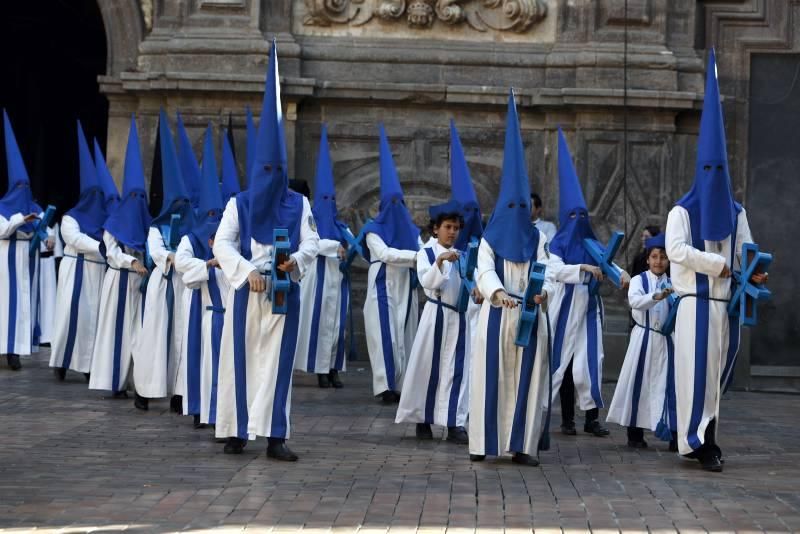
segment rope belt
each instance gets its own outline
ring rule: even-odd
[[[88,259],[84,256],[83,255],[77,256],[76,255],[64,254],[63,257],[68,258],[77,259],[81,259],[86,262],[102,265],[108,265],[105,263],[107,262]]]

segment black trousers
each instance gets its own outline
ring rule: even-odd
[[[575,415],[575,389],[572,371],[573,367],[573,360],[571,360],[566,369],[559,391],[561,405],[562,423],[574,423]],[[586,411],[585,416],[587,423],[598,419],[599,415],[599,408],[594,408]]]

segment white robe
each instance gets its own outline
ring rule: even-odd
[[[133,371],[136,393],[145,398],[163,398],[173,394],[177,380],[183,329],[183,320],[182,305],[185,286],[168,257],[170,253],[158,228],[150,226],[147,243],[149,253],[155,265],[149,277],[144,303],[142,330],[146,334],[138,338],[133,351],[134,366]]]
[[[604,311],[602,300],[599,295],[591,296],[587,288],[591,278],[590,273],[581,272],[579,264],[565,264],[558,255],[551,253],[549,269],[556,282],[555,292],[549,302],[550,322],[552,327],[553,359],[552,395],[553,401],[557,398],[562,381],[570,361],[573,361],[572,372],[576,396],[579,408],[584,411],[604,406],[601,392],[602,386],[602,371],[604,356],[602,331]]]
[[[668,299],[657,301],[651,297],[662,291],[661,286],[670,279],[664,274],[657,276],[648,270],[633,277],[628,290],[628,300],[635,325],[631,333],[628,347],[608,413],[607,421],[628,427],[637,427],[655,431],[665,413],[668,371],[673,349],[672,336],[661,335],[660,330],[669,314],[669,304]]]
[[[344,275],[339,268],[341,262],[338,256],[339,240],[319,239],[319,253],[313,266],[308,271],[300,283],[301,296],[300,309],[300,320],[295,362],[295,369],[311,373],[326,374],[333,369],[340,371],[345,370],[345,330],[347,318],[349,291]]]
[[[32,234],[16,230],[25,223],[23,213],[13,214],[9,220],[0,215],[0,271],[0,354],[15,354],[26,357],[39,348],[34,346],[33,334],[36,323],[38,292],[37,264],[39,260],[38,251],[33,259],[28,253]]]
[[[183,414],[188,415],[199,415],[201,423],[214,424],[216,420],[216,406],[219,359],[225,310],[224,306],[230,287],[221,269],[208,267],[206,261],[196,257],[190,239],[185,235],[181,240],[177,249],[175,259],[175,268],[181,275],[186,288],[183,295],[182,312],[184,319],[184,330],[176,393],[183,396]],[[194,301],[196,310],[192,310]]]
[[[496,256],[490,244],[484,238],[480,243],[476,277],[478,287],[485,300],[481,307],[471,362],[469,423],[469,446],[471,454],[501,456],[516,452],[537,456],[542,437],[548,432],[550,381],[548,320],[547,315],[548,304],[541,305],[537,325],[532,333],[529,347],[519,347],[515,343],[521,311],[521,306],[511,309],[500,307],[497,292],[504,289],[510,295],[524,296],[529,281],[529,262],[519,263],[504,260]],[[548,266],[545,237],[541,232],[535,260]],[[550,274],[546,271],[543,289],[550,296],[555,289]]]
[[[435,424],[450,427],[465,426],[469,405],[468,394],[469,358],[471,351],[468,326],[465,314],[456,311],[461,285],[458,263],[444,262],[441,270],[435,266],[435,258],[444,253],[455,249],[446,249],[437,242],[431,247],[426,247],[417,253],[417,273],[427,298],[409,357],[404,388],[395,419],[395,423],[420,423]],[[433,251],[434,263],[430,262],[428,250]]]
[[[109,232],[105,231],[103,237],[106,248],[106,258],[108,266],[104,277],[99,306],[97,331],[91,363],[90,389],[116,391],[125,391],[134,343],[141,331],[141,292],[142,276],[130,270],[134,261],[143,262],[143,254],[125,247],[121,248],[118,242]]]
[[[387,246],[377,234],[369,233],[365,237],[370,257],[367,291],[363,310],[368,351],[371,364],[373,381],[373,394],[377,396],[386,391],[401,392],[403,384],[406,364],[416,332],[418,323],[418,300],[416,288],[412,287],[412,272],[416,266],[416,251],[395,249]]]
[[[50,366],[63,368],[83,373],[90,373],[95,340],[97,332],[100,300],[106,268],[106,261],[100,253],[100,242],[81,232],[78,222],[66,214],[62,220],[61,231],[65,244],[65,255],[60,263],[58,288],[56,300],[58,313],[55,318],[54,336],[52,340]]]
[[[54,324],[56,309],[57,279],[56,280],[55,248],[53,254],[48,257],[40,257],[39,266],[39,294],[38,317],[38,340],[39,344],[52,343],[54,332]],[[43,253],[47,252],[46,242],[42,242],[40,246],[40,252]],[[55,237],[55,232],[53,228],[48,228],[48,235],[51,239]]]
[[[313,223],[313,216],[308,202],[304,197],[298,249],[292,255],[297,264],[290,277],[294,283],[287,297],[288,314],[273,314],[269,287],[262,293],[251,292],[247,281],[249,273],[256,270],[262,273],[272,272],[273,247],[250,240],[251,256],[248,260],[241,253],[239,216],[236,196],[228,202],[215,237],[213,252],[231,286],[227,300],[219,367],[217,414],[215,432],[217,437],[238,437],[242,439],[254,439],[259,436],[288,439],[290,432],[291,389],[299,316],[299,288],[296,283],[310,270],[318,253],[319,238]],[[266,275],[268,287],[271,279]]]
[[[731,270],[740,270],[742,244],[752,241],[745,209],[739,213],[736,226],[735,248],[731,249],[731,236],[720,242],[703,242],[703,251],[693,245],[691,222],[688,211],[677,205],[669,212],[666,231],[666,246],[671,268],[671,280],[677,295],[684,297],[679,304],[674,333],[678,443],[680,454],[688,454],[700,447],[705,441],[705,429],[712,420],[718,420],[720,395],[731,379],[739,343],[739,326],[736,320],[730,321],[727,312],[727,303],[692,297],[687,295],[703,294],[714,299],[728,300],[731,296],[731,279],[718,277],[726,264]]]

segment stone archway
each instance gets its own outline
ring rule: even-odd
[[[139,43],[143,40],[145,32],[145,21],[144,14],[140,0],[98,0],[97,3],[100,10],[106,31],[107,45],[107,60],[106,77],[117,78],[121,72],[135,68],[137,59]]]

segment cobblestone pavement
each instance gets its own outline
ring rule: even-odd
[[[57,383],[46,367],[46,352],[15,373],[0,364],[0,529],[23,530],[168,531],[219,528],[226,530],[340,532],[447,532],[614,531],[800,531],[800,397],[736,392],[723,402],[720,443],[727,456],[724,474],[704,474],[695,462],[679,460],[651,437],[649,450],[628,450],[623,428],[613,427],[611,438],[553,436],[551,451],[541,453],[541,468],[521,468],[504,459],[471,464],[465,448],[442,441],[417,442],[412,425],[393,425],[394,409],[371,400],[369,371],[356,365],[344,376],[344,390],[320,390],[314,376],[296,375],[294,388],[292,448],[302,457],[298,463],[288,464],[266,460],[264,439],[249,444],[242,456],[225,456],[209,430],[193,430],[190,419],[170,413],[166,401],[152,402],[150,412],[137,412],[131,400],[112,400],[88,390],[82,376],[71,373],[65,383]]]

